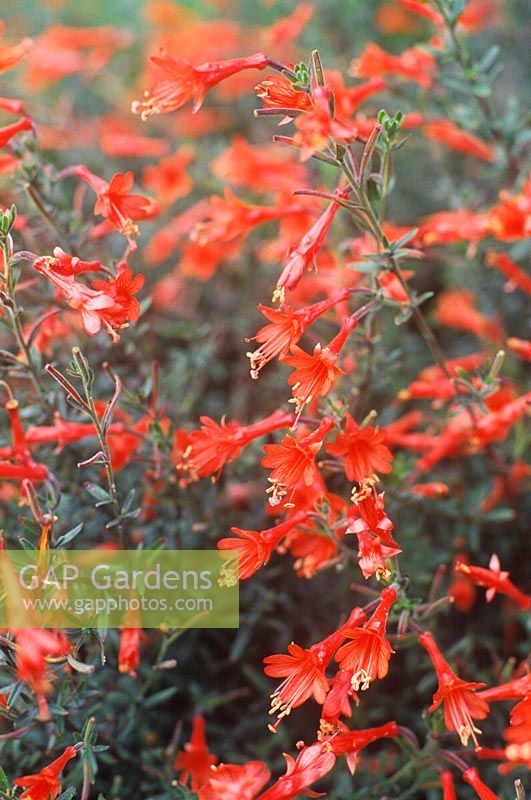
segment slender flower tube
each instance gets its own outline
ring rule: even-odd
[[[474,768],[470,768],[463,773],[463,780],[473,787],[480,800],[500,800],[499,796],[495,794],[482,782],[476,769]]]

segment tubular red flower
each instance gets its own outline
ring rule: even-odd
[[[463,745],[466,746],[470,737],[474,740],[475,747],[479,747],[476,734],[482,732],[473,724],[473,719],[485,719],[489,712],[489,706],[486,701],[474,693],[486,684],[480,683],[463,681],[453,672],[439,650],[431,633],[427,632],[419,636],[419,641],[429,654],[436,671],[440,686],[433,696],[433,703],[428,710],[433,713],[442,703],[444,707],[444,718],[446,726],[449,730],[457,732]]]
[[[303,523],[309,517],[305,511],[295,513],[291,518],[280,524],[260,532],[232,527],[231,531],[237,538],[227,537],[218,541],[217,548],[224,551],[231,550],[235,551],[239,554],[237,577],[234,573],[230,561],[223,565],[221,573],[222,585],[232,585],[236,579],[246,580],[268,563],[272,553],[289,532]]]
[[[353,670],[351,682],[355,691],[368,689],[371,683],[377,678],[382,679],[387,675],[389,667],[388,662],[393,651],[385,636],[387,619],[392,606],[397,599],[397,592],[392,587],[382,590],[380,603],[370,620],[364,624],[362,628],[355,628],[344,631],[344,635],[351,640],[342,646],[338,651],[335,658],[339,663],[342,670]]]
[[[25,789],[20,796],[20,800],[55,800],[61,790],[61,785],[60,776],[68,762],[76,756],[77,752],[75,747],[69,745],[57,759],[43,769],[38,773],[17,778],[13,781],[14,785],[21,787]]]
[[[349,289],[345,289],[331,295],[327,299],[297,310],[289,306],[285,306],[279,310],[270,308],[261,304],[257,306],[263,315],[269,320],[269,324],[262,327],[253,338],[245,341],[255,340],[260,343],[260,347],[254,351],[246,354],[250,361],[251,369],[250,374],[253,379],[257,379],[262,368],[273,359],[285,355],[300,339],[304,331],[316,320],[334,306],[347,298],[351,293]]]
[[[344,321],[340,331],[324,349],[320,344],[316,345],[312,355],[308,354],[296,345],[292,345],[291,349],[292,355],[282,357],[282,361],[295,369],[288,379],[288,384],[292,386],[292,399],[289,401],[295,403],[296,418],[293,427],[295,427],[306,405],[317,396],[324,396],[330,391],[337,377],[344,372],[336,366],[339,354],[349,335],[358,323],[351,317]]]
[[[267,491],[272,494],[268,502],[274,506],[279,504],[281,500],[289,491],[293,493],[299,480],[303,480],[308,487],[312,483],[316,469],[315,464],[315,458],[320,449],[327,434],[334,427],[335,423],[331,417],[325,417],[316,431],[298,440],[290,436],[285,436],[281,444],[265,445],[264,450],[267,454],[261,461],[261,465],[272,470],[268,479],[272,485]]]
[[[473,787],[480,800],[500,800],[499,796],[495,794],[482,782],[476,769],[474,768],[468,768],[463,774],[463,780]]]
[[[502,571],[498,556],[494,554],[491,558],[488,569],[482,567],[470,565],[462,562],[457,562],[454,567],[455,571],[463,573],[469,577],[476,585],[482,586],[487,588],[486,598],[487,602],[491,602],[497,592],[505,595],[516,601],[523,610],[528,610],[531,606],[531,598],[522,592],[510,581],[508,572]]]
[[[359,753],[361,750],[373,742],[383,738],[396,738],[399,733],[399,727],[397,723],[393,721],[377,727],[361,730],[351,730],[347,729],[343,726],[339,733],[330,738],[330,745],[335,756],[345,755],[350,774],[354,774],[357,764]]]
[[[278,779],[268,790],[259,796],[256,800],[290,800],[303,793],[305,789],[330,771],[335,763],[335,757],[327,743],[317,743],[307,747],[303,747],[295,761],[289,754],[284,754],[287,764],[286,774]]]
[[[368,426],[361,428],[349,414],[346,414],[345,432],[337,435],[333,442],[327,445],[327,451],[333,455],[344,458],[346,476],[350,480],[360,482],[367,478],[372,478],[377,472],[385,474],[391,472],[393,456],[386,444],[386,432],[378,428]]]
[[[162,51],[160,57],[152,56],[151,61],[168,77],[156,83],[150,91],[145,93],[145,100],[132,103],[132,113],[140,114],[143,120],[154,114],[167,113],[177,110],[190,100],[194,101],[192,114],[197,112],[203,103],[204,95],[211,89],[225,79],[246,69],[265,69],[269,63],[267,58],[263,53],[219,62],[208,62],[195,67],[185,60],[175,58]]]
[[[199,790],[199,800],[253,800],[269,779],[270,773],[265,764],[260,761],[251,761],[242,765],[228,764],[220,764],[216,766],[211,766],[209,779]]]
[[[332,202],[301,240],[297,246],[290,251],[288,260],[278,280],[273,300],[283,300],[286,290],[292,290],[297,286],[305,271],[315,264],[317,256],[323,245],[329,229],[339,208],[339,203]]]
[[[197,792],[209,779],[212,773],[211,768],[218,761],[217,757],[209,752],[205,735],[205,722],[202,715],[198,714],[193,718],[192,734],[190,740],[177,755],[173,767],[180,775],[180,783],[187,785],[189,781],[192,792]]]
[[[275,732],[282,719],[290,714],[293,709],[301,705],[311,697],[319,704],[324,704],[330,683],[324,673],[331,659],[348,631],[352,626],[360,624],[365,618],[363,610],[356,607],[351,612],[347,621],[324,640],[313,645],[307,650],[292,642],[288,647],[289,655],[277,654],[266,657],[264,672],[271,677],[284,677],[285,679],[271,695],[272,702],[269,714],[277,715],[277,722],[269,729]]]
[[[32,130],[33,124],[31,120],[27,117],[22,117],[21,119],[14,123],[0,128],[0,148],[5,146],[12,138],[20,133],[20,132]]]
[[[452,772],[446,770],[441,773],[440,779],[443,791],[443,800],[457,800],[453,778]]]

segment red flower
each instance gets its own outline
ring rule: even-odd
[[[468,768],[463,774],[463,780],[473,787],[480,800],[500,800],[500,798],[496,795],[482,782],[476,769],[474,768]]]
[[[47,466],[36,463],[33,458],[20,418],[18,401],[11,397],[4,406],[9,418],[11,429],[12,447],[0,450],[3,457],[8,457],[9,461],[0,460],[0,479],[28,480],[38,482],[45,480],[48,476]]]
[[[487,588],[486,596],[487,602],[490,602],[498,592],[514,599],[524,611],[531,608],[531,598],[522,592],[510,581],[508,572],[501,571],[501,566],[498,556],[494,554],[491,558],[488,569],[477,566],[473,566],[462,562],[457,562],[454,567],[457,572],[461,572],[468,576],[476,585],[483,586]]]
[[[422,0],[397,0],[404,8],[429,20],[434,24],[438,26],[444,24],[444,17],[434,9],[433,9]]]
[[[310,110],[296,117],[294,123],[297,130],[293,138],[294,142],[301,148],[300,156],[302,161],[309,159],[314,153],[324,150],[328,145],[330,137],[340,141],[347,142],[354,140],[358,133],[357,128],[332,116],[331,104],[333,100],[333,94],[329,87],[313,86],[312,91],[313,106]]]
[[[4,147],[14,136],[21,132],[30,130],[34,127],[32,121],[26,117],[22,117],[21,119],[14,123],[0,128],[0,148]]]
[[[136,671],[140,663],[140,644],[142,632],[140,628],[123,628],[120,632],[120,643],[118,659],[118,665],[120,673],[127,673],[136,678]]]
[[[201,107],[205,93],[225,79],[246,69],[264,69],[268,63],[267,57],[262,52],[255,55],[218,62],[208,62],[195,67],[183,59],[176,59],[163,52],[159,57],[151,57],[151,61],[168,76],[154,85],[150,92],[146,92],[144,101],[135,101],[132,105],[133,113],[141,114],[143,120],[154,114],[167,113],[177,110],[190,100],[193,100],[193,114]]]
[[[270,772],[262,761],[251,761],[242,765],[226,764],[211,767],[211,773],[209,779],[199,790],[199,800],[253,800],[258,792],[262,789],[269,779]]]
[[[9,46],[0,46],[0,73],[8,70],[17,65],[24,57],[33,44],[32,39],[26,38],[17,44]],[[0,21],[0,38],[3,37],[5,27],[3,21]]]
[[[257,570],[268,563],[272,553],[288,533],[305,521],[309,515],[302,511],[296,514],[286,521],[278,525],[260,532],[232,527],[231,530],[237,538],[226,537],[218,541],[217,546],[221,551],[234,550],[239,554],[237,576],[240,580],[245,580],[252,576]],[[231,561],[223,565],[221,579],[226,584],[232,585],[236,578],[233,574]]]
[[[203,220],[196,222],[191,234],[191,239],[202,246],[211,243],[228,243],[239,237],[247,235],[250,230],[259,225],[287,217],[293,214],[306,214],[306,208],[297,203],[268,206],[262,206],[246,203],[236,196],[231,189],[227,188],[222,198],[216,195],[211,196],[203,211]]]
[[[285,679],[271,695],[272,701],[270,713],[277,715],[277,722],[269,728],[275,732],[282,718],[289,715],[293,709],[301,705],[311,697],[320,705],[324,703],[330,684],[324,673],[328,664],[350,627],[361,623],[365,617],[361,608],[353,608],[347,621],[336,631],[322,641],[313,645],[308,649],[303,648],[293,642],[287,646],[289,655],[277,654],[266,657],[264,672],[271,677],[284,677]]]
[[[55,800],[61,790],[60,776],[66,765],[70,760],[76,756],[77,752],[76,747],[70,746],[65,749],[62,755],[46,767],[43,768],[39,773],[18,778],[13,781],[14,785],[25,788],[25,790],[20,796],[19,800]]]
[[[487,250],[485,260],[487,265],[497,269],[508,279],[508,283],[504,286],[506,291],[513,290],[516,286],[528,294],[531,294],[531,278],[505,253]]]
[[[316,431],[298,440],[288,435],[283,438],[282,444],[272,444],[263,446],[267,455],[261,460],[262,466],[273,469],[268,479],[272,485],[267,491],[271,494],[269,501],[272,506],[278,505],[283,497],[291,490],[293,493],[300,479],[308,486],[312,484],[316,469],[315,458],[320,449],[327,434],[336,425],[331,417],[325,417]]]
[[[366,580],[374,574],[377,580],[389,580],[391,574],[386,562],[386,560],[399,554],[402,551],[397,547],[391,546],[384,544],[379,536],[374,536],[368,531],[362,528],[356,529],[356,522],[352,526],[347,529],[346,533],[355,533],[358,539],[358,563],[363,575]]]
[[[140,274],[135,275],[123,262],[117,265],[117,278],[110,278],[106,281],[100,280],[94,280],[92,284],[95,291],[101,291],[113,300],[113,304],[110,308],[102,309],[100,316],[109,331],[125,326],[128,321],[136,322],[140,314],[140,304],[134,296],[143,288],[145,280],[144,275]]]
[[[393,651],[385,636],[387,618],[393,604],[397,599],[397,592],[392,588],[387,588],[382,591],[380,603],[370,620],[364,624],[362,628],[355,628],[344,631],[344,635],[351,640],[339,648],[335,658],[339,663],[341,669],[354,671],[351,681],[355,691],[368,689],[372,680],[384,678],[388,672],[388,662]]]
[[[71,256],[66,253],[59,247],[55,247],[53,251],[53,257],[49,256],[40,257],[36,259],[33,266],[38,271],[46,274],[47,269],[65,277],[79,275],[85,272],[99,272],[102,267],[99,261],[89,262],[82,261],[78,256]]]
[[[94,174],[83,165],[79,165],[68,170],[89,184],[97,195],[94,213],[105,217],[114,228],[127,237],[139,235],[139,230],[133,221],[147,218],[158,212],[153,200],[131,192],[134,182],[133,172],[117,173],[108,182]]]
[[[293,83],[286,77],[280,74],[273,74],[267,76],[256,88],[256,94],[262,101],[265,108],[284,108],[297,109],[303,111],[309,111],[312,107],[312,100],[309,93],[295,88]]]
[[[307,747],[303,747],[295,761],[289,754],[284,754],[287,764],[287,769],[285,775],[281,777],[265,792],[259,796],[256,800],[290,800],[303,793],[315,796],[314,793],[304,792],[306,788],[329,772],[335,764],[335,757],[327,743],[317,743]]]
[[[445,770],[440,774],[441,783],[443,791],[443,800],[457,800],[457,797],[455,793],[455,789],[452,772]]]
[[[45,697],[51,688],[47,675],[47,657],[51,656],[56,657],[67,655],[71,648],[63,633],[56,633],[50,630],[33,628],[13,629],[17,645],[17,677],[27,683],[37,697],[39,709],[39,719],[44,720],[49,719],[49,711]]]
[[[351,290],[345,289],[332,295],[325,300],[303,308],[295,310],[290,306],[286,306],[281,310],[276,310],[260,304],[257,307],[270,323],[262,327],[252,339],[245,339],[249,341],[255,340],[260,343],[260,347],[253,352],[246,353],[251,365],[251,377],[257,379],[260,371],[264,366],[276,357],[284,356],[301,337],[303,332],[320,316],[335,305],[349,296]]]
[[[476,309],[475,304],[475,296],[472,291],[461,289],[449,289],[442,293],[438,299],[436,314],[437,321],[443,325],[472,333],[481,338],[485,338],[496,343],[500,342],[501,334],[501,329],[498,323]]]
[[[451,149],[470,155],[489,162],[494,162],[496,158],[493,148],[472,134],[457,127],[452,121],[445,119],[438,119],[428,122],[424,127],[424,131],[427,137],[436,141]]]
[[[352,330],[357,326],[357,320],[351,317],[345,320],[338,335],[324,348],[318,343],[315,347],[312,355],[308,354],[296,345],[291,347],[292,355],[282,357],[282,361],[295,369],[288,379],[288,384],[292,386],[292,398],[290,402],[295,402],[296,419],[293,427],[295,427],[306,405],[316,397],[326,395],[332,387],[337,376],[344,373],[336,365],[340,351]]]
[[[212,765],[216,764],[218,759],[208,751],[205,735],[205,722],[203,717],[199,714],[194,716],[192,734],[189,742],[184,745],[184,749],[178,753],[173,766],[175,771],[180,772],[180,783],[185,784],[190,780],[190,787],[193,792],[197,792],[210,778]]]
[[[513,354],[524,360],[531,361],[531,341],[522,339],[515,337],[511,337],[507,339],[507,345]]]
[[[351,717],[352,713],[350,705],[350,698],[354,699],[357,705],[359,701],[358,695],[354,692],[351,681],[353,673],[353,670],[344,670],[338,669],[331,682],[330,689],[323,705],[321,721],[321,731],[332,731],[336,729],[339,717],[342,716]]]
[[[233,139],[231,146],[224,151],[212,164],[212,170],[216,176],[230,183],[247,187],[257,191],[292,192],[294,188],[306,184],[306,170],[301,164],[292,162],[285,152],[262,146],[252,146],[242,135],[236,135]]]
[[[479,745],[475,734],[482,732],[474,726],[473,719],[484,719],[489,714],[489,706],[487,702],[473,693],[486,684],[481,683],[463,681],[453,672],[439,650],[431,633],[427,632],[419,636],[419,641],[428,652],[436,671],[440,686],[433,696],[433,703],[428,710],[434,712],[443,703],[445,724],[448,729],[457,732],[463,745],[466,746],[471,736],[477,748]]]
[[[348,730],[343,726],[339,733],[330,738],[330,744],[332,751],[336,756],[345,755],[348,767],[351,773],[354,774],[357,764],[359,753],[361,750],[373,742],[383,738],[396,738],[399,732],[399,728],[396,722],[392,721],[380,726],[362,730]]]
[[[362,55],[352,63],[351,73],[359,77],[380,76],[384,74],[395,74],[418,83],[424,87],[429,87],[433,80],[436,62],[434,55],[418,47],[413,47],[396,56],[385,51],[376,44],[371,42],[366,45]]]
[[[346,417],[345,432],[337,435],[334,441],[327,445],[326,450],[333,455],[344,458],[346,476],[350,480],[360,482],[365,479],[373,477],[375,472],[385,474],[391,472],[393,455],[385,443],[386,439],[386,431],[373,427],[360,428],[349,413]]]
[[[316,258],[323,245],[327,233],[339,208],[339,203],[332,202],[301,240],[297,246],[290,250],[288,260],[277,282],[277,287],[272,300],[283,301],[286,290],[293,290],[298,284],[307,269],[315,265]]]
[[[194,151],[191,147],[183,146],[174,154],[161,159],[155,164],[147,166],[142,170],[142,182],[145,187],[154,192],[162,204],[169,205],[178,199],[187,195],[193,187],[193,182],[186,170],[194,156]]]
[[[294,415],[276,411],[270,416],[251,425],[243,426],[235,421],[227,422],[222,418],[220,425],[208,417],[199,417],[203,427],[189,434],[189,449],[185,456],[185,462],[177,466],[190,471],[191,481],[201,477],[218,474],[223,468],[225,464],[234,461],[240,454],[243,448],[253,440],[273,431],[292,425]]]

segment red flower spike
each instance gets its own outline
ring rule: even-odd
[[[388,662],[393,651],[385,636],[387,619],[391,609],[398,596],[394,588],[390,587],[382,590],[380,603],[370,620],[364,624],[362,628],[356,628],[344,631],[344,635],[351,640],[342,646],[338,651],[335,658],[339,663],[342,670],[353,670],[352,685],[355,691],[368,689],[370,685],[376,678],[383,679],[388,673]]]
[[[190,100],[194,101],[192,114],[197,112],[203,103],[204,95],[211,89],[225,79],[247,69],[264,69],[268,64],[268,58],[261,53],[252,56],[237,58],[219,62],[207,62],[196,67],[183,59],[176,59],[164,52],[158,57],[151,57],[151,61],[168,77],[155,84],[151,91],[145,93],[145,100],[133,102],[131,110],[136,114],[140,114],[143,120],[154,114],[174,112]]]
[[[13,781],[14,785],[26,789],[19,797],[19,800],[55,800],[61,791],[61,787],[60,776],[68,762],[76,756],[77,752],[76,747],[70,746],[65,749],[62,755],[38,773],[17,778]]]
[[[315,458],[321,447],[326,436],[335,425],[334,420],[330,417],[325,417],[316,431],[298,440],[288,435],[284,437],[282,443],[265,445],[264,450],[267,454],[261,461],[261,465],[272,470],[268,479],[272,485],[267,491],[271,496],[268,502],[274,506],[278,505],[283,497],[287,495],[290,490],[292,495],[299,481],[303,479],[306,486],[311,485],[316,471]]]
[[[268,563],[272,553],[287,535],[291,531],[305,521],[309,517],[306,512],[300,511],[288,520],[278,525],[263,531],[242,530],[236,527],[231,528],[232,533],[238,538],[228,537],[220,539],[217,544],[218,549],[226,551],[231,549],[239,554],[237,578],[233,573],[231,562],[227,562],[222,568],[221,572],[220,585],[234,585],[235,579],[246,580]]]
[[[474,768],[468,768],[463,774],[463,780],[473,787],[480,800],[500,800],[499,796],[495,794],[482,782],[476,769]]]
[[[193,726],[190,741],[184,745],[184,749],[178,753],[173,766],[174,770],[180,773],[179,782],[185,785],[190,782],[191,791],[196,792],[209,780],[212,773],[211,768],[218,761],[217,757],[209,752],[205,735],[205,722],[203,716],[199,714],[193,717]]]
[[[397,723],[393,721],[380,726],[362,730],[349,730],[344,728],[338,733],[330,738],[330,745],[335,756],[345,755],[350,774],[355,772],[360,751],[373,742],[383,738],[396,738],[399,733],[399,727]]]
[[[442,703],[444,708],[444,721],[448,730],[457,732],[463,746],[467,745],[469,738],[473,739],[475,746],[479,747],[476,734],[482,732],[474,726],[473,719],[485,719],[489,712],[489,705],[485,700],[473,693],[486,684],[474,682],[467,682],[459,678],[452,670],[439,650],[431,633],[427,632],[419,635],[419,642],[427,651],[435,668],[439,682],[439,687],[433,697],[433,703],[428,710],[433,713]]]
[[[345,289],[332,295],[327,299],[306,307],[296,310],[289,306],[285,306],[282,310],[276,310],[260,304],[257,307],[270,323],[262,327],[253,338],[245,341],[255,340],[260,343],[260,347],[254,351],[246,354],[250,361],[251,370],[250,374],[253,379],[257,379],[262,368],[273,359],[285,355],[299,340],[306,329],[323,314],[347,298],[350,294],[350,290]]]
[[[462,562],[457,562],[454,567],[455,571],[460,572],[466,575],[477,585],[482,586],[487,588],[486,596],[487,602],[491,602],[497,592],[505,595],[516,601],[523,610],[529,610],[531,607],[531,598],[522,592],[510,581],[508,572],[502,571],[498,556],[494,554],[491,558],[488,570],[482,567],[470,565]]]

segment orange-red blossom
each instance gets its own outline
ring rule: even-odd
[[[77,748],[70,746],[64,750],[63,754],[50,764],[35,774],[16,778],[13,782],[15,786],[23,787],[25,789],[19,797],[19,800],[55,800],[61,790],[60,775],[69,761],[77,755]]]
[[[264,69],[268,64],[268,59],[263,53],[217,62],[207,62],[196,67],[184,59],[176,59],[162,51],[160,55],[151,57],[151,61],[165,74],[165,78],[157,82],[150,91],[146,92],[144,101],[134,101],[131,109],[134,114],[140,114],[143,120],[154,114],[167,113],[177,110],[191,100],[193,101],[193,113],[197,112],[203,103],[204,95],[212,88],[225,79],[246,69]]]
[[[425,632],[419,636],[419,642],[427,651],[435,668],[439,682],[439,687],[433,697],[433,702],[429,709],[431,713],[443,704],[445,726],[450,730],[457,732],[463,745],[466,746],[471,736],[476,747],[479,747],[476,734],[481,732],[474,724],[474,719],[485,719],[489,712],[489,705],[485,700],[474,693],[485,685],[484,683],[468,682],[461,679],[453,672],[440,651],[431,633]]]
[[[300,479],[304,481],[305,485],[311,485],[316,471],[315,458],[321,447],[326,436],[335,425],[334,420],[330,417],[325,417],[321,422],[318,429],[312,433],[298,440],[288,435],[283,440],[280,444],[265,445],[264,450],[267,454],[261,461],[262,466],[273,469],[268,479],[272,485],[266,492],[270,493],[269,503],[274,506],[279,504],[282,498],[291,490],[292,495]]]
[[[376,678],[383,679],[388,673],[388,662],[393,651],[385,636],[387,619],[391,609],[398,596],[394,588],[390,587],[382,590],[380,603],[370,620],[364,624],[362,628],[345,629],[344,634],[350,640],[339,649],[335,657],[339,663],[342,670],[353,670],[351,682],[355,691],[368,689],[370,685]]]

